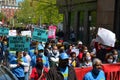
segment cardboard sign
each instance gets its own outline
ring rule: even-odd
[[[71,52],[75,52],[77,57],[79,54],[79,49],[72,49]]]
[[[9,32],[9,28],[7,28],[1,27],[0,30],[0,36],[7,36]]]
[[[55,39],[56,37],[56,26],[49,26],[48,34],[48,38],[50,38]]]
[[[111,31],[103,28],[99,28],[98,31],[96,39],[97,42],[102,43],[102,44],[107,46],[114,47],[115,45],[116,38],[115,33],[114,33]]]
[[[47,30],[42,29],[38,28],[34,28],[34,30],[32,36],[32,40],[38,41],[41,42],[47,42],[48,37],[48,33]]]
[[[16,36],[17,35],[17,31],[15,30],[9,30],[9,36]]]
[[[15,36],[17,37],[13,36],[10,36],[9,39],[9,47],[11,51],[28,51],[30,48],[30,38],[23,36]]]
[[[24,36],[32,37],[31,36],[31,31],[21,31],[21,35]]]

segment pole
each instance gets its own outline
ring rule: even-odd
[[[40,16],[40,27],[42,27],[41,21],[42,23],[41,19],[42,21],[42,16]]]
[[[14,17],[13,19],[13,28],[14,26]]]

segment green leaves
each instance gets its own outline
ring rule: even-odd
[[[22,2],[21,7],[21,8],[17,14],[17,16],[18,22],[29,23],[36,23],[36,24],[41,22],[42,23],[50,23],[57,24],[62,21],[63,21],[63,15],[59,14],[58,9],[56,6],[56,0],[24,0],[24,2]],[[30,17],[32,18],[29,18]]]

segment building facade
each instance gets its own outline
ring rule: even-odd
[[[10,19],[14,17],[14,15],[18,8],[18,6],[16,6],[16,0],[0,0],[0,12],[2,12],[8,20],[9,19]]]
[[[5,5],[14,5],[12,6],[16,5],[16,0],[0,0],[0,4]]]
[[[120,28],[117,26],[120,26],[120,25],[117,24],[120,24],[118,19],[120,19],[119,17],[117,20],[118,14],[120,17],[120,14],[118,13],[120,11],[120,7],[118,8],[120,1],[118,0],[57,0],[57,5],[59,9],[59,12],[62,14],[64,14],[64,31],[67,35],[68,33],[68,39],[69,37],[69,36],[70,31],[74,30],[76,33],[77,39],[82,41],[87,44],[91,42],[90,41],[94,38],[95,38],[97,30],[97,28],[102,27],[106,28],[115,32],[117,36],[118,40],[119,38],[120,33],[117,32],[120,32]],[[117,6],[117,10],[116,7],[116,5]],[[116,10],[118,11],[117,13]]]

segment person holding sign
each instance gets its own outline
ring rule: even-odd
[[[21,52],[17,52],[16,55],[16,57],[12,57],[10,61],[10,67],[12,72],[18,79],[19,80],[24,80],[25,75],[24,72],[24,68],[25,66],[29,66],[28,62],[27,64],[27,60],[24,56],[23,58],[23,53]]]

